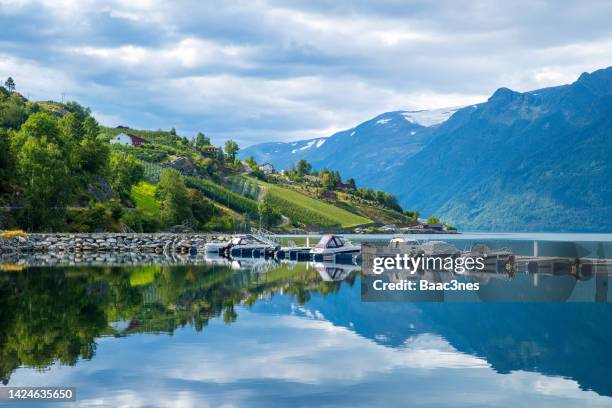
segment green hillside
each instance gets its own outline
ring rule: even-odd
[[[264,188],[273,206],[277,208],[282,214],[303,224],[308,225],[316,225],[328,227],[340,227],[344,228],[373,223],[371,219],[355,214],[341,208],[313,198],[290,189],[258,180],[259,185]]]
[[[220,146],[214,146],[210,138],[199,131],[192,139],[178,133],[174,130],[141,130],[123,126],[112,128],[99,125],[88,108],[73,102],[31,102],[19,94],[0,87],[0,150],[9,154],[0,158],[0,205],[6,209],[0,215],[0,229],[22,229],[30,231],[64,231],[69,232],[114,231],[153,232],[183,226],[202,231],[246,231],[261,226],[279,231],[293,231],[311,227],[328,230],[373,224],[402,223],[408,219],[397,205],[394,197],[383,192],[357,188],[352,180],[343,182],[338,171],[313,175],[309,169],[303,168],[296,175],[264,174],[254,160],[237,160],[239,146],[231,140]],[[128,134],[120,144],[112,141],[120,133]],[[312,178],[319,180],[312,186]]]

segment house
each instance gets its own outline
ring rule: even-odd
[[[275,170],[274,166],[270,163],[264,163],[262,164],[261,164],[257,167],[265,174],[271,174],[275,172]]]
[[[340,190],[344,190],[351,189],[351,185],[347,183],[344,183],[340,181],[337,181],[335,185],[335,189]]]
[[[201,150],[201,154],[204,156],[212,157],[216,157],[220,151],[218,147],[212,146],[204,146]]]
[[[427,224],[427,227],[432,230],[438,231],[442,231],[446,229],[445,226],[445,225],[438,223],[434,223],[430,224]]]
[[[109,142],[112,144],[119,144],[125,146],[132,146],[136,147],[149,142],[145,139],[131,134],[121,133],[114,138]]]

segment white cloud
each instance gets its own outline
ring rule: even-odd
[[[296,3],[270,0],[216,4],[193,1],[180,4],[150,0],[101,2],[93,1],[0,1],[0,17],[6,28],[0,36],[0,53],[12,63],[4,63],[0,74],[18,76],[20,86],[42,99],[56,98],[68,88],[96,111],[140,126],[174,128],[188,132],[204,130],[218,140],[230,137],[239,139],[243,145],[259,141],[286,140],[329,135],[326,131],[346,129],[388,110],[412,110],[471,104],[483,101],[498,87],[505,86],[522,91],[571,82],[582,72],[608,66],[612,60],[612,31],[606,18],[612,5],[600,2],[556,6],[551,2],[526,3],[521,6],[499,2],[475,2],[459,6],[456,2],[414,3],[358,3],[339,1],[332,8],[325,2]],[[37,71],[52,74],[35,77]]]

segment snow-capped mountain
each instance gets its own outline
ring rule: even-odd
[[[353,177],[359,186],[377,188],[396,194],[401,205],[408,209],[418,209],[425,215],[435,214],[463,229],[506,231],[550,231],[609,232],[612,228],[612,94],[612,67],[584,74],[571,84],[524,92],[517,92],[501,87],[484,103],[460,108],[441,109],[430,111],[400,111],[384,113],[351,129],[339,132],[329,137],[292,143],[269,143],[251,147],[242,152],[243,157],[253,154],[258,161],[268,161],[283,169],[304,157],[317,168],[326,167],[339,170],[344,178]]]
[[[306,159],[317,168],[325,167],[337,170],[344,174],[359,172],[362,180],[367,181],[371,165],[378,167],[380,164],[376,157],[388,156],[383,167],[390,169],[421,150],[426,144],[433,129],[448,120],[460,107],[433,110],[399,111],[384,113],[353,128],[338,132],[328,138],[318,138],[285,143],[281,142],[265,143],[252,146],[241,151],[240,157],[245,158],[251,155],[259,162],[271,162],[278,170],[288,168],[296,164],[299,159]],[[373,158],[371,162],[364,159]]]

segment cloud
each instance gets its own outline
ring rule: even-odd
[[[527,2],[520,4],[497,1],[477,1],[462,5],[452,1],[367,2],[325,1],[300,2],[275,0],[224,2],[188,1],[180,4],[150,0],[134,1],[54,1],[0,0],[0,53],[9,63],[0,64],[0,75],[19,77],[18,86],[41,99],[56,98],[67,91],[105,117],[115,117],[135,126],[166,129],[173,127],[190,135],[202,129],[218,143],[233,137],[245,145],[258,142],[328,135],[331,130],[345,129],[386,110],[434,108],[481,101],[502,85],[522,91],[571,82],[582,72],[609,66],[612,59],[612,29],[608,23],[612,5],[606,1],[574,2]],[[45,76],[35,78],[32,73],[44,71],[61,80],[44,82]]]

